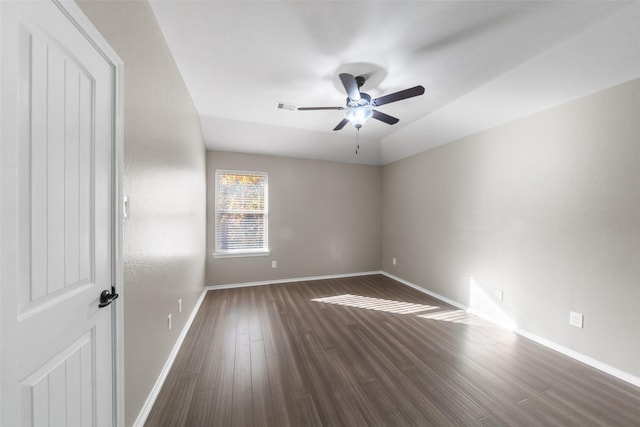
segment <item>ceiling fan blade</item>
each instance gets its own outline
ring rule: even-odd
[[[389,115],[376,110],[373,110],[373,118],[381,121],[390,125],[396,124],[399,120],[398,118]]]
[[[360,99],[360,94],[359,90],[358,85],[354,76],[350,74],[346,73],[340,73],[339,76],[347,93],[349,98],[356,101]]]
[[[344,119],[332,130],[336,131],[342,129],[348,122],[348,120]]]
[[[400,91],[377,98],[371,101],[371,105],[375,107],[394,102],[417,96],[424,94],[425,90],[423,86],[416,86],[411,88]]]
[[[299,107],[295,110],[302,111],[322,110],[343,110],[346,108],[344,107]]]

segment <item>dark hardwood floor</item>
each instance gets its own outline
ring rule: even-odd
[[[303,282],[208,292],[148,418],[146,426],[526,426],[640,426],[640,389],[635,387],[382,276],[373,276]]]

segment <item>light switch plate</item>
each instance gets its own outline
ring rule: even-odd
[[[123,196],[123,216],[124,218],[128,218],[129,216],[129,197],[127,196]]]

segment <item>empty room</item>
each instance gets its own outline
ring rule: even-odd
[[[0,5],[0,426],[119,426],[640,426],[640,422],[640,85],[640,1],[357,1],[1,0]]]

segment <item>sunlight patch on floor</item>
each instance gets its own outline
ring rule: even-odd
[[[347,294],[312,299],[312,301],[342,306],[381,311],[397,314],[414,315],[423,319],[462,324],[485,325],[485,320],[489,320],[509,329],[513,329],[514,325],[499,306],[489,298],[487,292],[471,277],[469,283],[470,305],[470,312],[456,308],[442,308],[438,306],[383,299],[378,298]],[[478,313],[483,313],[479,317]]]
[[[482,321],[478,317],[463,310],[457,309],[450,309],[452,310],[447,310],[417,315],[418,317],[428,319],[456,323],[473,324],[477,324]]]
[[[383,311],[398,314],[413,314],[438,309],[439,307],[435,306],[382,299],[348,294],[312,299],[312,301],[351,307],[369,309],[379,311]]]

